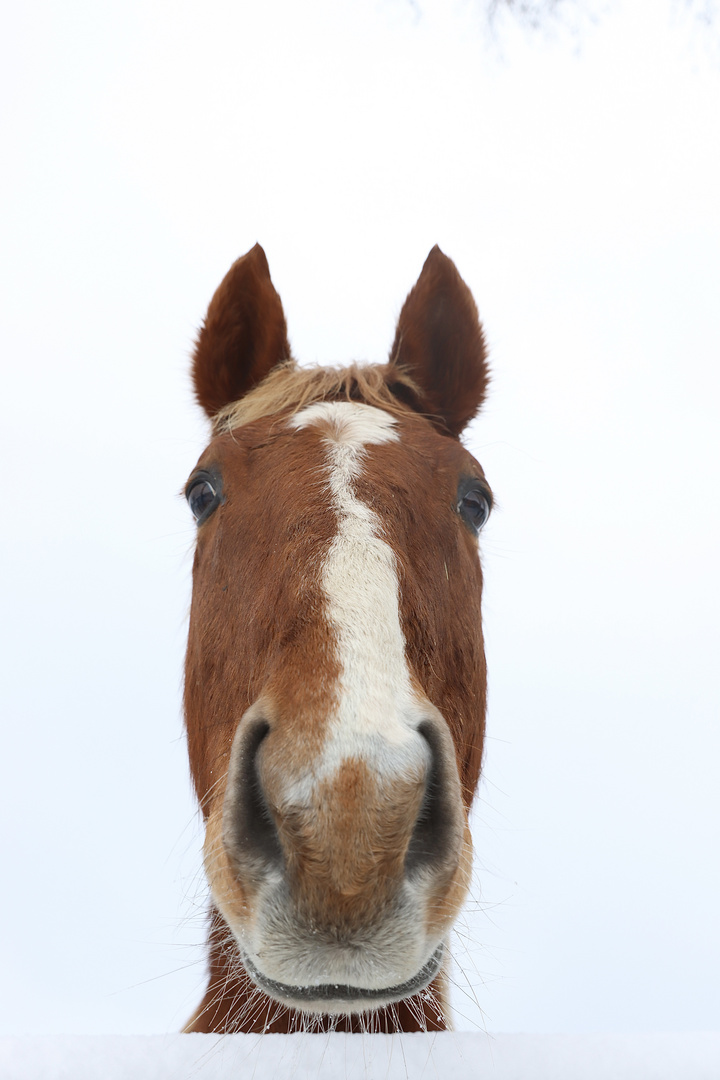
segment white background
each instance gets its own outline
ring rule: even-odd
[[[179,700],[194,526],[178,492],[202,448],[205,430],[188,385],[188,353],[211,294],[234,258],[260,240],[284,303],[294,352],[303,361],[384,360],[402,301],[436,241],[453,258],[477,298],[491,344],[494,380],[487,408],[468,436],[500,503],[483,539],[490,702],[485,776],[475,816],[477,883],[455,945],[457,1027],[530,1032],[714,1029],[720,1021],[718,604],[720,280],[720,35],[679,3],[642,0],[560,6],[566,17],[533,34],[504,19],[492,35],[479,7],[453,0],[173,0],[29,0],[5,16],[2,40],[2,534],[2,662],[0,1031],[159,1032],[178,1029],[198,1001],[203,980],[204,888],[199,867],[200,834],[187,777]]]

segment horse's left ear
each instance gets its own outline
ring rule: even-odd
[[[418,280],[406,299],[399,318],[390,361],[390,382],[394,366],[409,374],[421,392],[420,399],[411,402],[417,409],[436,421],[442,430],[457,437],[478,411],[484,399],[489,376],[483,332],[474,298],[452,262],[436,245],[429,254]]]
[[[290,357],[285,318],[280,298],[272,283],[265,253],[257,243],[250,251],[235,262],[214,294],[196,344],[192,374],[198,402],[211,418],[224,406],[241,398],[267,375],[274,366]]]

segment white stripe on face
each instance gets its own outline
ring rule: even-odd
[[[315,403],[296,414],[289,423],[296,429],[320,427],[327,447],[329,487],[339,529],[329,548],[322,571],[322,584],[328,600],[328,620],[334,632],[340,668],[337,710],[324,756],[325,768],[332,772],[347,757],[367,758],[370,751],[374,766],[382,768],[382,759],[392,746],[390,768],[397,773],[399,745],[407,743],[420,717],[419,701],[412,689],[400,619],[398,579],[394,551],[381,537],[382,527],[373,511],[354,494],[353,480],[361,474],[366,446],[400,441],[393,416],[372,406],[349,402]],[[415,735],[412,757],[417,764],[424,759],[424,747]]]

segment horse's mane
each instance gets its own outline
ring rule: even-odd
[[[242,398],[225,406],[213,418],[214,434],[223,434],[256,420],[288,411],[296,412],[313,403],[330,400],[344,400],[364,403],[398,414],[408,412],[410,403],[420,398],[421,391],[409,374],[396,364],[376,365],[362,365],[355,363],[343,368],[321,366],[301,367],[291,358],[277,366],[253,389]]]

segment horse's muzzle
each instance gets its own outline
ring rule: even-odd
[[[429,705],[421,709],[402,746],[373,734],[357,742],[356,755],[320,764],[292,769],[285,751],[273,756],[273,711],[256,703],[241,721],[234,740],[219,825],[205,859],[214,900],[238,942],[249,976],[271,997],[296,1007],[319,1012],[353,1012],[376,1008],[423,990],[440,972],[444,940],[467,891],[471,846],[451,736],[440,714]]]

